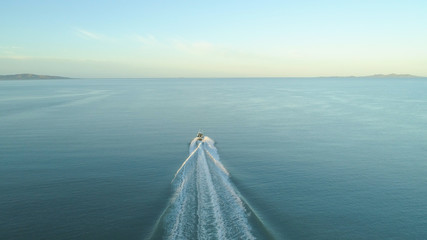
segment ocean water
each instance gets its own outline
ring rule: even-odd
[[[286,78],[282,79],[80,79],[56,80],[0,81],[0,239],[196,239],[427,239],[427,79]],[[194,138],[200,128],[209,137],[200,147]]]

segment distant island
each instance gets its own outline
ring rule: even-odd
[[[392,73],[394,74],[377,74],[365,76],[330,76],[333,78],[422,78],[421,76],[417,76],[409,74],[396,74]]]
[[[374,75],[366,76],[364,77],[371,78],[417,78],[422,76],[417,76],[409,74],[376,74]]]
[[[46,79],[69,79],[68,77],[54,76],[46,75],[28,74],[15,74],[11,75],[0,75],[0,80],[29,80]]]

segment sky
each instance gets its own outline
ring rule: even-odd
[[[185,0],[177,1],[157,0],[119,1],[75,0],[71,1],[49,0],[2,0],[0,19],[0,74],[29,73],[89,78],[120,77],[142,78],[161,77],[293,77],[340,76],[400,73],[427,76],[427,0],[347,0],[253,1],[233,0],[199,1]]]

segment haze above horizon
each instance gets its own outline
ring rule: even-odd
[[[393,72],[427,76],[427,33],[424,28],[427,23],[427,1],[337,1],[262,1],[257,2],[237,1],[217,1],[212,3],[195,1],[129,1],[122,3],[99,1],[30,1],[6,1],[2,4],[0,50],[0,75],[26,72],[74,77],[262,77],[358,75],[368,75]]]

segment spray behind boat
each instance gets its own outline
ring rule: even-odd
[[[171,182],[172,186],[172,192],[168,204],[158,219],[149,239],[261,239],[274,239],[253,209],[247,202],[230,179],[230,174],[220,161],[220,157],[215,146],[215,141],[199,130],[196,136],[191,142],[189,146],[189,154],[177,171]]]

